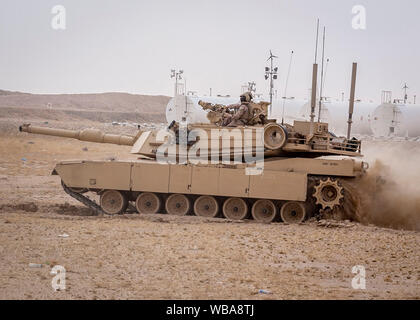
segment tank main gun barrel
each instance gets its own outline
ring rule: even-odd
[[[25,132],[34,134],[38,134],[70,138],[88,142],[103,143],[115,144],[120,145],[133,146],[136,140],[136,136],[121,135],[111,134],[107,134],[97,129],[86,129],[78,131],[74,130],[58,129],[41,127],[33,126],[29,124],[24,124],[18,128],[20,132]]]

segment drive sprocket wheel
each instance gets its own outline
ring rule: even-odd
[[[313,196],[316,200],[316,204],[321,206],[323,210],[330,208],[332,211],[336,206],[340,206],[341,202],[340,202],[344,197],[343,193],[344,189],[339,182],[339,181],[331,179],[332,178],[328,178],[319,181],[318,185],[315,186]]]

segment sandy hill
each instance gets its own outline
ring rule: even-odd
[[[115,111],[121,112],[128,111],[150,113],[164,113],[166,105],[170,98],[165,96],[154,96],[112,92],[110,93],[86,94],[33,94],[0,90],[0,107],[32,107],[36,108],[49,107],[53,109],[61,108],[77,110],[90,110]]]
[[[145,122],[149,121],[158,122],[165,122],[165,109],[170,97],[164,96],[155,96],[113,92],[109,93],[87,94],[33,94],[0,90],[0,118],[40,119],[74,120],[87,120],[104,122],[111,121],[121,121],[128,120],[136,122]]]

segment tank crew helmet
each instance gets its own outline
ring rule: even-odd
[[[250,103],[253,98],[252,94],[250,93],[252,92],[247,92],[243,93],[240,97],[240,101],[242,102],[246,102]]]

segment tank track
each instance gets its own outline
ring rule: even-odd
[[[339,220],[348,219],[357,220],[357,193],[354,188],[351,188],[348,179],[333,179],[343,186],[343,191],[342,198],[339,203],[331,208],[324,208],[316,203],[316,199],[313,194],[315,190],[315,186],[321,183],[325,177],[315,176],[311,176],[308,180],[308,198],[306,202],[308,213],[306,220],[314,216],[317,220],[335,217],[335,220]],[[107,213],[94,201],[85,196],[81,193],[73,190],[62,183],[62,187],[66,193],[93,211],[95,215],[113,215],[108,213]],[[129,204],[129,210],[133,212],[138,212],[133,205]],[[218,203],[223,202],[223,200],[217,197]],[[218,216],[223,217],[223,214],[219,212]],[[248,214],[249,218],[252,214]]]
[[[74,192],[63,183],[62,182],[62,186],[65,192],[69,195],[89,208],[96,214],[94,215],[102,215],[106,214],[98,204],[94,201],[84,196],[80,193]]]

